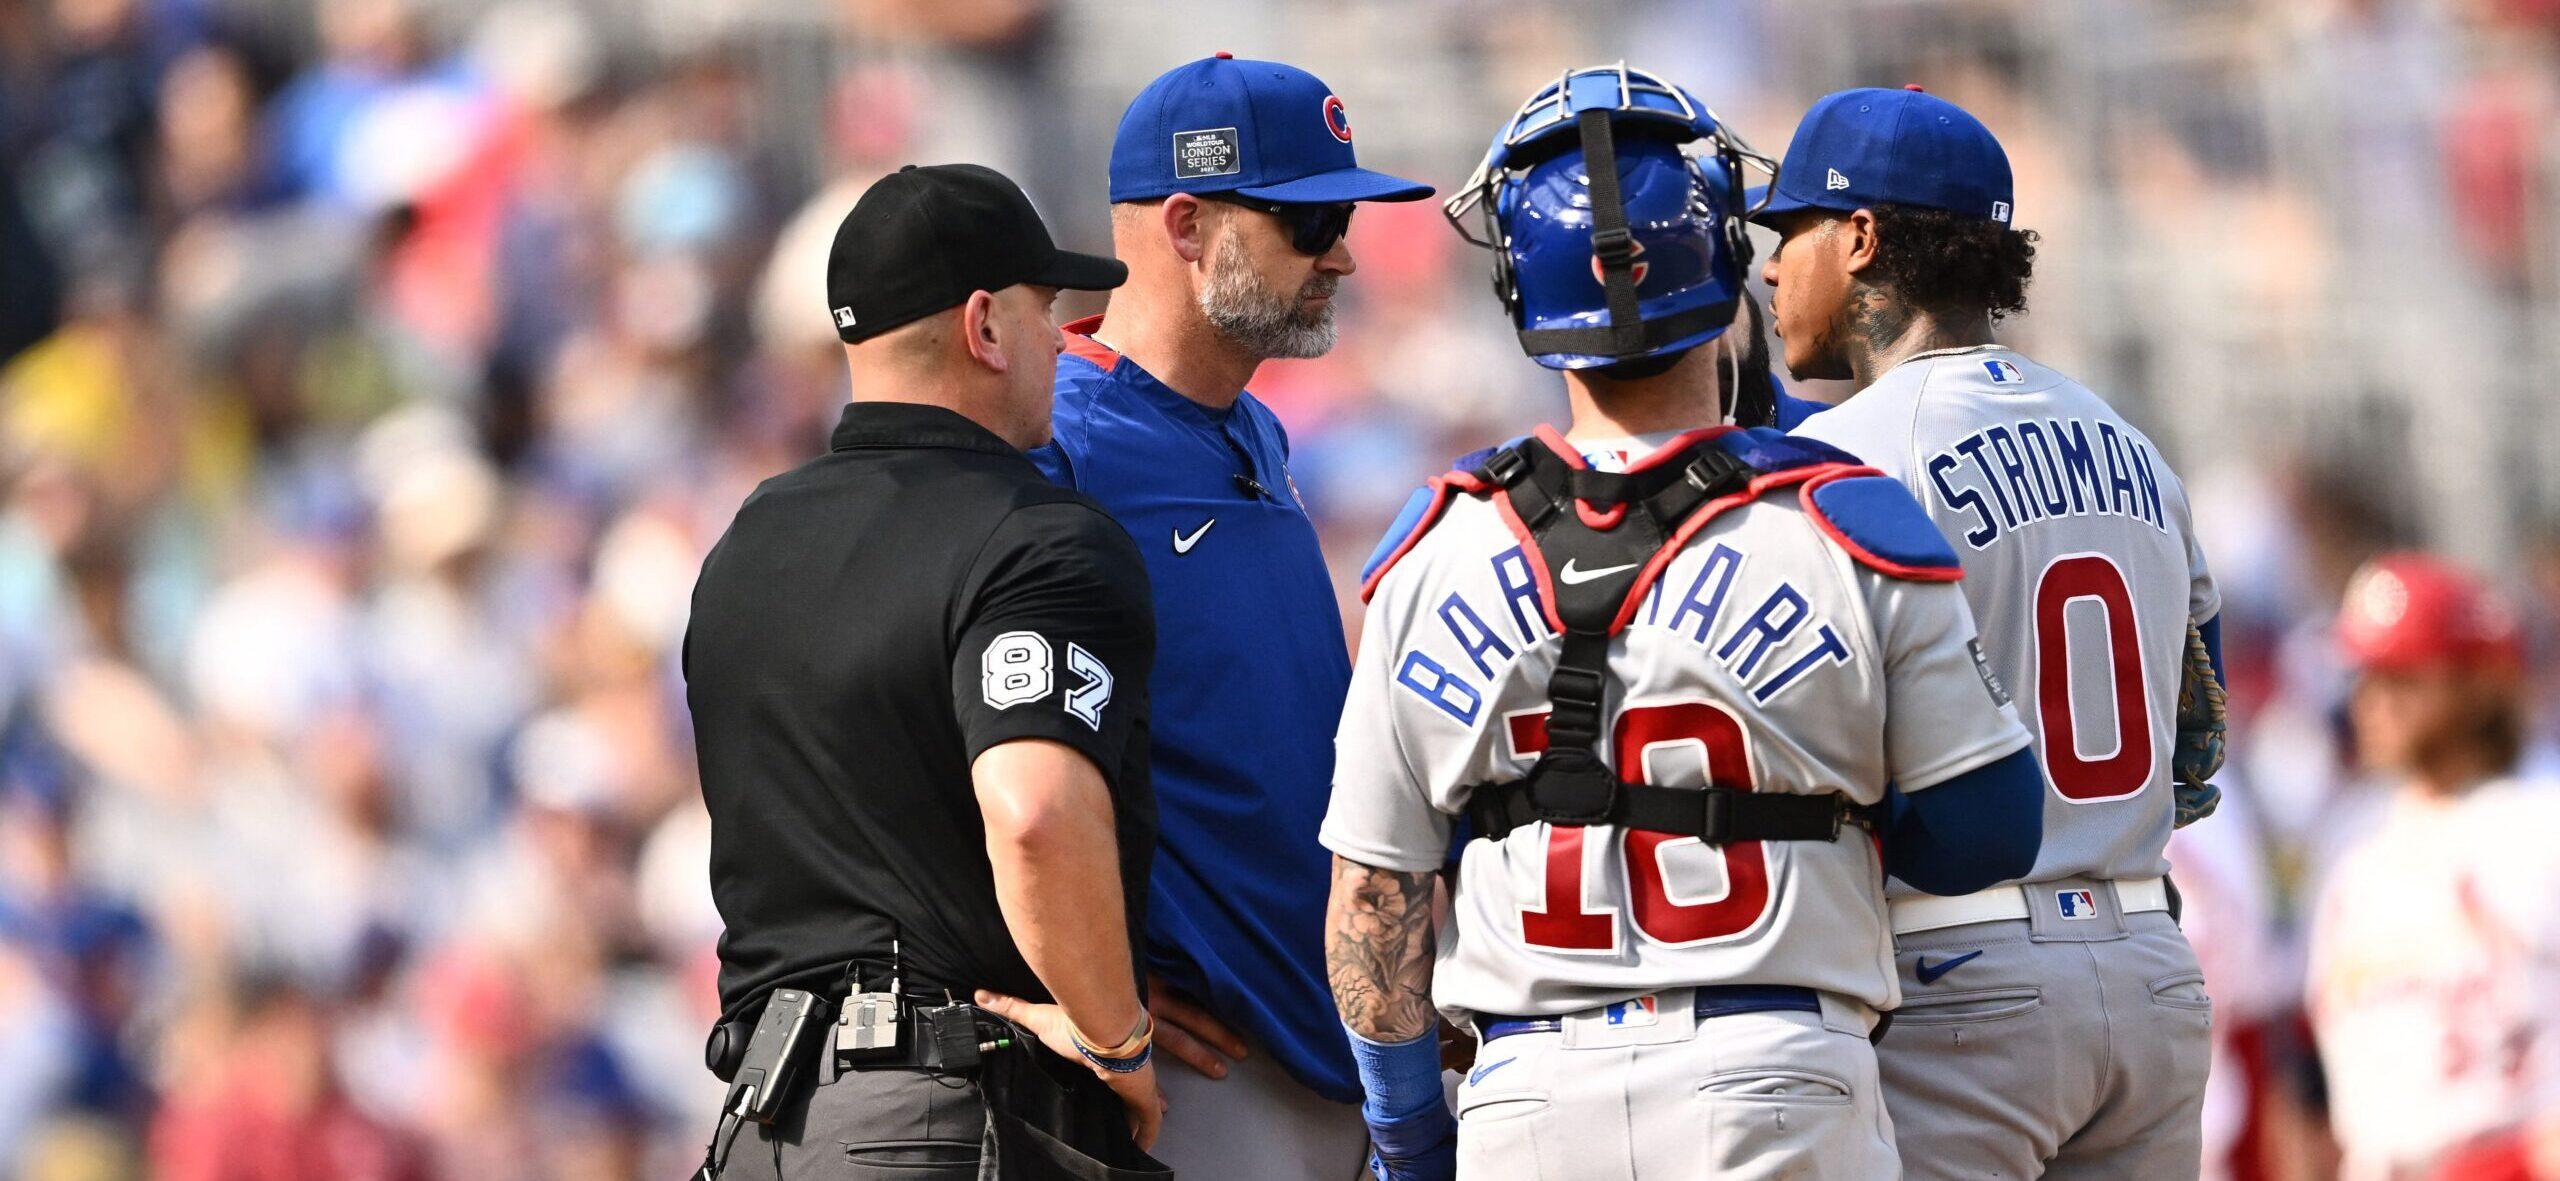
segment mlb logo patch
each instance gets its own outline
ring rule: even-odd
[[[2003,201],[1994,201],[1992,205],[1991,219],[2002,224],[2008,224],[2011,219],[2011,206],[2009,202]]]
[[[2061,918],[2067,920],[2088,920],[2098,917],[2098,908],[2092,891],[2087,889],[2057,890],[2056,899]]]
[[[852,328],[856,326],[855,312],[849,307],[839,307],[832,309],[836,325],[840,329]]]
[[[2019,367],[2013,363],[2003,360],[1991,359],[1982,362],[1992,382],[1996,384],[2015,384],[2023,382],[2023,374]]]
[[[1641,1027],[1654,1025],[1658,1017],[1658,999],[1649,994],[1609,1004],[1605,1009],[1606,1025],[1613,1027]]]
[[[1234,126],[1176,132],[1173,138],[1173,153],[1177,180],[1237,174],[1241,170],[1238,132]]]

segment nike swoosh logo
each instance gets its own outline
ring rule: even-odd
[[[1178,555],[1187,554],[1216,522],[1217,518],[1212,517],[1186,536],[1177,529],[1173,531],[1172,541],[1174,552]]]
[[[1476,1068],[1470,1073],[1468,1079],[1469,1085],[1477,1085],[1481,1083],[1482,1079],[1495,1070],[1516,1060],[1516,1056]]]
[[[1574,560],[1568,560],[1560,572],[1560,578],[1566,585],[1578,585],[1634,568],[1639,564],[1633,562],[1601,568],[1585,570],[1578,570]]]
[[[1915,967],[1917,979],[1923,985],[1933,984],[1948,972],[1980,956],[1984,952],[1977,950],[1932,965],[1925,956],[1920,958]]]

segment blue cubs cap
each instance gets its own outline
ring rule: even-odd
[[[2004,150],[1982,122],[1959,107],[1913,86],[1900,89],[1866,88],[1841,91],[1820,99],[1807,111],[1790,144],[1774,184],[1751,189],[1750,205],[1768,201],[1752,218],[1766,225],[1779,216],[1808,208],[1845,212],[1887,204],[1926,208],[2009,224],[2012,218],[2013,176]]]
[[[1110,200],[1114,203],[1158,198],[1177,193],[1235,192],[1256,200],[1302,204],[1421,200],[1434,194],[1431,186],[1357,167],[1350,123],[1342,101],[1313,75],[1283,63],[1237,59],[1223,53],[1181,66],[1155,79],[1133,100],[1118,127],[1110,162]]]

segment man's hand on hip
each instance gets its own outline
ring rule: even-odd
[[[1141,1150],[1151,1148],[1161,1127],[1166,1105],[1151,1062],[1134,1071],[1106,1071],[1089,1060],[1075,1042],[1078,1035],[1073,1022],[1059,1005],[1033,1002],[986,990],[977,990],[974,1003],[1033,1033],[1047,1049],[1070,1061],[1085,1065],[1118,1095],[1128,1110],[1132,1135]]]

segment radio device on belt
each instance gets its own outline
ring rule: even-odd
[[[1550,682],[1546,749],[1523,780],[1475,786],[1467,808],[1475,838],[1498,840],[1532,820],[1567,826],[1614,825],[1695,838],[1715,846],[1742,840],[1835,840],[1847,821],[1870,822],[1869,812],[1841,794],[1762,794],[1717,784],[1697,789],[1625,782],[1597,754],[1608,684],[1607,652],[1673,556],[1715,516],[1781,485],[1805,483],[1842,468],[1825,461],[1767,471],[1738,453],[1757,441],[1723,428],[1693,433],[1636,469],[1620,473],[1595,471],[1549,430],[1496,451],[1477,469],[1444,477],[1456,489],[1499,500],[1535,574],[1548,622],[1563,638]]]
[[[746,1122],[773,1123],[802,1080],[805,1063],[817,1063],[820,1085],[833,1081],[841,1071],[868,1066],[896,1066],[955,1073],[978,1067],[985,1055],[1015,1045],[1010,1028],[998,1019],[992,1032],[980,1028],[990,1017],[945,993],[941,1006],[910,1006],[902,994],[897,941],[893,939],[885,991],[864,991],[859,963],[845,965],[846,993],[830,1030],[823,1017],[828,1002],[820,995],[799,989],[777,988],[768,993],[751,1033],[741,1033],[742,1018],[716,1026],[706,1049],[706,1065],[731,1084],[703,1164],[694,1181],[716,1181],[725,1166],[729,1145]],[[918,1037],[910,1042],[904,1030],[909,1019],[918,1025]]]
[[[862,991],[859,966],[848,966],[848,976],[852,986],[840,1010],[835,1033],[834,1056],[838,1065],[899,1056],[903,1051],[901,1036],[900,979],[897,967],[897,944],[893,939],[890,972],[886,991]]]

